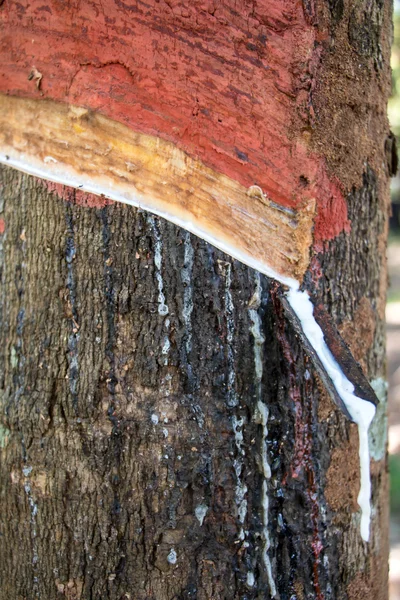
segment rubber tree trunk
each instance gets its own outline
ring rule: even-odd
[[[292,109],[308,111],[302,136],[325,155],[328,171],[339,181],[347,202],[348,226],[333,239],[315,245],[306,281],[331,314],[382,401],[370,433],[373,520],[369,544],[360,538],[357,498],[359,483],[358,431],[330,400],[300,342],[282,313],[275,283],[173,224],[131,207],[98,201],[73,190],[51,185],[3,166],[0,171],[0,390],[1,416],[0,437],[0,600],[44,599],[149,600],[313,599],[384,600],[387,596],[387,476],[385,422],[384,308],[386,283],[385,252],[388,209],[387,181],[393,161],[385,114],[388,79],[390,8],[389,2],[319,2],[316,8],[304,1],[304,9],[317,30],[329,30],[329,38],[321,40],[318,68],[305,83],[305,105]]]

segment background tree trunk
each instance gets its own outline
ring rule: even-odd
[[[357,499],[359,487],[358,434],[326,394],[290,325],[285,321],[273,282],[170,223],[124,205],[90,206],[93,200],[67,188],[61,189],[1,167],[0,210],[1,323],[0,344],[1,442],[0,599],[130,599],[134,600],[211,599],[385,599],[387,595],[387,495],[383,316],[386,284],[387,179],[390,171],[384,159],[388,70],[390,5],[382,2],[321,2],[317,6],[331,36],[324,46],[322,66],[307,84],[307,121],[302,134],[326,156],[329,172],[338,177],[346,193],[351,229],[316,247],[306,281],[334,318],[382,401],[371,434],[373,523],[369,544],[360,538]],[[316,18],[312,3],[303,3],[311,21]]]

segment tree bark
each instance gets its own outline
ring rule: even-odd
[[[0,415],[0,599],[207,600],[279,598],[283,600],[383,600],[387,598],[387,477],[385,415],[384,307],[386,284],[385,249],[388,214],[387,180],[391,170],[384,153],[388,131],[384,108],[388,91],[390,4],[380,0],[357,2],[303,2],[309,24],[328,36],[318,41],[318,65],[310,65],[302,105],[293,106],[293,121],[301,115],[301,135],[325,160],[328,174],[339,181],[347,204],[349,224],[335,238],[315,243],[305,283],[331,315],[381,400],[370,434],[373,520],[369,544],[360,538],[357,498],[360,480],[357,430],[331,401],[293,329],[283,315],[275,283],[171,223],[129,206],[101,202],[68,188],[57,187],[3,166],[0,171]]]

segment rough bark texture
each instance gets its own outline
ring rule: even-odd
[[[315,45],[317,60],[306,87],[301,134],[327,157],[327,169],[341,180],[352,228],[327,244],[316,245],[306,282],[329,310],[383,401],[371,434],[373,518],[370,544],[361,542],[357,506],[359,471],[357,431],[330,401],[288,323],[284,320],[274,283],[171,224],[123,205],[83,206],[81,194],[65,188],[56,193],[40,181],[2,167],[0,195],[0,403],[1,407],[0,446],[0,599],[187,600],[269,599],[274,585],[281,600],[384,600],[387,596],[387,481],[385,451],[383,314],[386,279],[384,256],[387,221],[387,175],[384,150],[387,130],[384,108],[387,93],[390,7],[388,1],[326,2],[303,2],[307,19],[318,30],[330,32]],[[266,455],[272,473],[269,478],[263,459]],[[271,577],[264,558],[265,550],[271,563]],[[298,120],[294,119],[294,136],[299,134]],[[263,493],[268,490],[268,511]]]
[[[269,587],[263,562],[262,453],[265,442],[272,474],[268,483],[270,555],[277,588],[282,598],[344,598],[354,577],[363,577],[374,590],[367,598],[385,598],[385,472],[378,469],[374,481],[374,533],[370,547],[360,542],[356,501],[359,478],[356,429],[349,425],[325,396],[292,332],[282,319],[279,304],[267,280],[177,228],[131,208],[115,205],[100,209],[78,206],[55,197],[35,179],[2,169],[2,196],[4,221],[2,287],[2,445],[1,598],[49,598],[269,598]],[[265,440],[256,405],[259,400],[269,408],[268,435]],[[253,298],[260,280],[262,289],[260,308]],[[255,331],[255,310],[260,318],[260,335]],[[248,572],[254,573],[254,586],[248,586]]]

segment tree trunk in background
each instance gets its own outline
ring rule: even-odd
[[[382,401],[371,432],[373,515],[370,544],[360,539],[357,497],[359,486],[358,434],[327,395],[293,331],[284,318],[273,282],[181,229],[152,215],[123,205],[92,206],[83,202],[86,197],[68,188],[56,188],[8,168],[1,168],[0,209],[0,398],[2,423],[0,427],[0,599],[187,600],[278,599],[384,600],[387,596],[387,478],[385,419],[384,309],[386,282],[385,251],[388,205],[387,182],[391,167],[385,162],[385,106],[388,87],[390,4],[379,0],[357,3],[318,0],[318,19],[311,2],[303,2],[316,28],[329,29],[329,40],[320,40],[320,65],[305,84],[308,123],[302,134],[325,156],[330,173],[339,179],[347,199],[351,230],[316,248],[306,280],[333,317]]]

